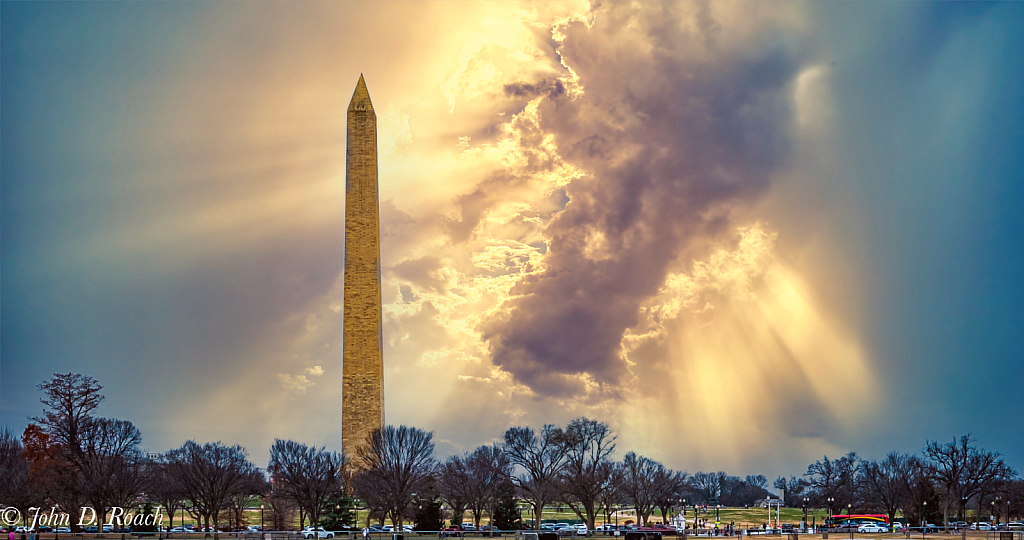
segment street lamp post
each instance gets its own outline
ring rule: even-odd
[[[685,509],[686,499],[679,498],[678,501],[678,505],[680,509],[680,514],[682,517],[681,521],[684,527],[686,523],[685,516]]]
[[[848,503],[848,507],[847,518],[849,520],[851,515],[852,515],[852,503]],[[851,527],[852,528],[849,528],[851,540],[853,540],[854,536],[854,531],[856,530]],[[848,520],[848,524],[852,524],[854,522]]]
[[[927,520],[926,522],[927,506],[927,501],[923,501],[922,520],[922,528],[923,534],[926,534],[927,530],[926,526]]]
[[[803,519],[801,525],[801,532],[806,532],[806,526],[807,508],[807,504],[809,500],[807,497],[803,497]]]
[[[833,504],[835,500],[834,497],[829,497],[827,498],[828,506],[828,511],[829,517],[830,519],[833,515]]]
[[[265,505],[261,503],[260,507],[261,513],[261,526],[260,530],[262,535],[263,532],[265,527],[264,526],[264,513]]]

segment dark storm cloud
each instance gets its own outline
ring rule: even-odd
[[[553,99],[564,96],[566,92],[565,86],[561,80],[556,79],[554,80],[545,80],[535,84],[520,82],[507,84],[503,86],[503,90],[506,95],[520,98],[525,97],[532,98],[537,96],[544,95]]]
[[[731,36],[702,8],[676,4],[636,7],[613,3],[595,14],[591,29],[579,22],[569,26],[560,52],[585,89],[580,99],[545,99],[540,108],[543,130],[554,133],[562,156],[588,173],[568,186],[569,205],[545,229],[550,248],[544,273],[529,276],[513,288],[509,310],[486,321],[482,327],[496,364],[542,395],[571,395],[586,392],[579,375],[587,374],[608,393],[628,372],[619,350],[623,332],[637,324],[638,307],[660,288],[670,267],[691,245],[692,239],[716,233],[727,224],[730,205],[757,197],[786,158],[792,84],[799,64],[770,23],[749,35]],[[509,95],[543,95],[543,83],[506,86]],[[682,31],[693,18],[696,30]]]

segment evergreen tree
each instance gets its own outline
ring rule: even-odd
[[[435,499],[419,499],[417,509],[414,515],[414,530],[419,531],[440,531],[443,527],[443,515],[440,501]]]
[[[356,526],[356,516],[354,499],[344,494],[344,491],[338,491],[328,497],[321,516],[321,523],[325,530],[334,531],[342,531]]]
[[[509,494],[499,500],[491,520],[491,524],[498,530],[503,531],[512,531],[519,530],[522,524],[520,512],[515,498]]]

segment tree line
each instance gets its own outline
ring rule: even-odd
[[[367,520],[390,521],[398,528],[411,519],[418,530],[440,530],[449,511],[451,523],[460,525],[467,513],[478,527],[486,515],[494,530],[518,529],[521,525],[520,505],[525,503],[538,529],[547,510],[556,505],[569,509],[591,528],[617,508],[632,507],[642,525],[659,515],[664,523],[681,507],[700,504],[750,506],[775,496],[768,491],[768,480],[764,475],[732,476],[724,472],[680,472],[632,451],[616,460],[616,434],[606,423],[582,417],[564,426],[510,427],[496,443],[439,461],[435,456],[432,432],[405,426],[387,426],[375,431],[353,457],[281,438],[274,441],[266,470],[251,463],[244,447],[191,441],[157,456],[142,455],[140,431],[129,421],[99,417],[94,413],[103,400],[97,380],[68,372],[39,385],[44,409],[19,438],[6,429],[0,432],[0,503],[28,513],[28,508],[55,505],[74,516],[85,506],[94,508],[104,524],[108,507],[161,507],[172,523],[180,510],[208,528],[247,526],[246,508],[260,507],[264,524],[281,531],[296,521],[336,530],[354,525],[356,505],[368,509]],[[1024,483],[996,452],[979,448],[969,433],[946,443],[927,441],[921,456],[892,452],[879,461],[863,460],[852,452],[836,459],[825,457],[810,464],[802,475],[773,481],[788,506],[885,513],[893,518],[898,511],[911,522],[965,520],[968,507],[980,515],[1020,515]]]

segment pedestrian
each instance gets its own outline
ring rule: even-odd
[[[13,526],[10,530],[9,535],[9,540],[15,540],[15,534]]]
[[[365,526],[362,530],[362,537],[364,540],[368,540],[369,538],[369,528]]]

